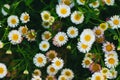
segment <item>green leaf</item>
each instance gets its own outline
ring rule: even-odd
[[[32,0],[25,0],[25,4],[28,6],[30,6],[30,4],[34,1]]]

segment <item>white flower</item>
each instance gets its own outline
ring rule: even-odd
[[[104,0],[105,4],[108,4],[106,5],[110,6],[114,5],[115,1],[116,0]]]
[[[78,42],[77,45],[78,50],[81,52],[85,53],[90,51],[91,49],[91,45],[90,44],[82,43],[83,42]]]
[[[0,48],[3,48],[4,46],[4,44],[1,40],[0,42]]]
[[[117,52],[115,51],[111,51],[110,53],[106,53],[105,56],[105,58],[110,57],[114,57],[118,58]]]
[[[94,34],[97,36],[95,37],[99,37],[103,35],[104,34],[103,30],[98,27],[94,27],[93,32],[94,30]]]
[[[48,41],[41,41],[39,44],[39,49],[42,51],[47,51],[49,49],[50,45]]]
[[[78,36],[78,29],[75,27],[72,26],[67,29],[67,34],[70,38],[74,38]]]
[[[50,31],[47,31],[43,32],[41,36],[43,38],[41,39],[47,41],[51,39],[52,35]]]
[[[71,15],[71,21],[77,25],[78,24],[79,24],[83,23],[84,19],[84,14],[83,13],[78,11],[74,11]]]
[[[86,0],[77,0],[77,3],[80,5],[85,5]]]
[[[46,29],[50,28],[51,23],[49,22],[47,22],[43,21],[42,24],[42,26]]]
[[[67,80],[67,77],[64,75],[60,75],[58,78],[58,80]]]
[[[99,72],[105,77],[108,78],[110,73],[110,70],[107,68],[101,68],[103,69]]]
[[[114,69],[110,69],[110,73],[108,77],[108,79],[113,79],[117,78],[118,72]]]
[[[106,58],[105,59],[105,65],[109,68],[115,68],[118,64],[118,60],[119,62],[118,58],[111,56]]]
[[[72,80],[74,78],[74,74],[72,70],[66,68],[62,70],[61,75],[65,75],[68,80]]]
[[[84,68],[89,68],[90,64],[93,62],[91,58],[87,57],[85,57],[82,62],[83,69]]]
[[[67,33],[62,32],[58,32],[53,39],[53,44],[58,47],[60,47],[67,43],[68,39],[67,35],[65,34]]]
[[[51,15],[49,11],[42,11],[41,13],[41,17],[44,22],[49,22],[50,18]]]
[[[98,8],[100,4],[98,0],[96,0],[96,1],[89,4],[90,7],[94,8]]]
[[[41,80],[43,79],[39,76],[35,76],[30,80]]]
[[[13,30],[9,32],[8,37],[9,41],[13,44],[15,44],[13,45],[17,44],[21,43],[22,39],[22,36],[20,32],[16,30]]]
[[[110,25],[112,29],[116,29],[120,28],[120,17],[118,15],[114,15],[113,18],[112,16],[108,22]]]
[[[75,3],[74,5],[74,0],[58,0],[59,5],[60,4],[64,4],[70,6],[70,8],[74,7]]]
[[[94,32],[90,29],[84,29],[80,36],[80,41],[83,43],[89,44],[93,44],[95,40],[95,36]]]
[[[53,76],[57,74],[56,73],[59,71],[52,65],[49,65],[47,68],[47,72],[48,74]]]
[[[0,64],[0,79],[5,77],[7,73],[7,68],[5,64],[1,63]]]
[[[4,4],[3,8],[4,6],[4,8],[1,9],[2,14],[5,16],[9,15],[8,14],[8,12],[4,9],[5,7],[8,11],[10,9],[10,5],[8,4]]]
[[[56,6],[56,12],[60,18],[61,17],[64,18],[69,16],[71,12],[70,7],[64,4],[60,4]]]
[[[60,58],[56,58],[58,57],[55,58],[52,60],[52,64],[55,68],[56,69],[58,70],[63,68],[64,63],[62,59]]]
[[[47,62],[45,55],[41,54],[42,53],[38,53],[34,56],[33,61],[33,62],[37,67],[41,67],[45,66],[45,65]]]
[[[26,35],[28,31],[28,29],[26,25],[25,26],[21,26],[19,27],[19,31],[23,36],[27,36]]]
[[[9,16],[7,20],[8,26],[12,27],[10,28],[14,28],[19,24],[19,20],[17,16],[16,15],[12,15],[10,16]]]
[[[96,73],[92,74],[92,76],[91,80],[104,80],[104,76],[99,72],[94,72]]]
[[[20,19],[22,22],[22,23],[26,23],[30,21],[30,17],[28,13],[26,12],[25,12],[21,14]]]

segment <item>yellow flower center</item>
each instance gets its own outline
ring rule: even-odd
[[[47,20],[51,17],[50,16],[49,14],[44,14],[44,19]]]
[[[55,72],[55,70],[52,66],[50,69],[51,72]]]
[[[75,33],[74,29],[73,31],[72,29],[70,32],[71,35],[74,35]]]
[[[71,73],[68,71],[66,71],[65,74],[67,76],[71,76]]]
[[[66,80],[66,78],[65,77],[61,77],[61,80]]]
[[[88,34],[89,35],[85,35],[84,40],[85,38],[85,41],[89,42],[91,40],[91,36]]]
[[[85,60],[85,65],[89,65],[90,63],[90,61],[89,60]]]
[[[4,70],[1,66],[0,69],[0,74],[3,74]]]
[[[65,37],[64,39],[64,36],[59,36],[59,40],[62,41],[64,41]]]
[[[62,3],[67,4],[65,5],[70,5],[71,4],[71,0],[62,0]]]
[[[111,3],[111,0],[106,0],[107,3]]]
[[[50,76],[46,78],[48,79],[46,80],[54,80],[52,76]]]
[[[117,19],[116,19],[112,22],[116,25],[120,24],[119,23],[119,20]]]
[[[27,15],[26,16],[25,14],[24,19],[26,22],[29,18],[29,16]]]
[[[89,46],[85,44],[84,44],[83,43],[81,47],[84,49],[85,49]]]
[[[25,34],[26,34],[28,29],[25,27],[23,28],[22,29],[22,33]]]
[[[80,0],[80,2],[85,3],[85,0]]]
[[[109,71],[105,69],[102,71],[104,74],[108,72]]]
[[[40,63],[44,62],[43,61],[43,58],[41,57],[40,57],[36,60]]]
[[[51,53],[47,56],[51,59],[55,58],[55,54],[53,53]]]
[[[51,37],[50,34],[44,34],[45,39],[49,39]]]
[[[19,37],[18,34],[13,34],[12,39],[12,40],[17,41]]]
[[[77,13],[76,15],[75,13],[74,19],[78,21],[81,19],[81,15]]]
[[[102,33],[100,29],[97,29],[95,32],[96,35],[101,35],[101,33]]]
[[[66,8],[63,8],[59,11],[63,14],[66,14],[67,12]]]
[[[101,23],[100,26],[101,29],[105,30],[107,26],[106,27],[106,23]]]
[[[56,66],[60,66],[61,64],[61,62],[59,61],[57,61],[55,62]]]
[[[43,48],[47,48],[47,44],[43,44],[42,46]]]
[[[111,58],[107,61],[111,64],[114,64],[115,63],[115,59],[113,58]]]
[[[108,44],[110,45],[106,45],[106,50],[108,51],[112,51],[113,49],[112,45]]]
[[[96,2],[91,3],[95,6],[99,3]]]
[[[96,76],[95,79],[96,80],[101,80],[101,77],[100,76]]]
[[[14,17],[11,21],[12,24],[16,24],[17,22],[15,18]]]

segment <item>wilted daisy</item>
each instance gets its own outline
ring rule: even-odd
[[[84,14],[82,12],[78,11],[74,11],[71,15],[71,21],[77,25],[78,24],[79,24],[83,23],[84,19]]]
[[[105,65],[109,68],[115,68],[118,64],[118,60],[119,62],[118,58],[110,56],[110,57],[105,58]]]
[[[85,5],[86,0],[77,0],[77,3],[80,5]]]
[[[72,0],[58,0],[59,5],[60,4],[64,4],[70,6],[72,8],[74,5],[74,1]]]
[[[0,48],[3,48],[4,44],[1,40],[0,43]]]
[[[56,80],[55,76],[48,75],[45,80]]]
[[[55,20],[55,17],[51,16],[50,15],[50,20],[49,20],[52,24]]]
[[[83,69],[84,68],[89,68],[90,64],[93,62],[91,58],[87,57],[85,57],[82,62]]]
[[[8,26],[12,27],[10,28],[14,28],[19,24],[19,20],[17,16],[16,15],[12,15],[10,16],[9,16],[7,20]]]
[[[82,43],[93,44],[93,43],[95,40],[95,36],[94,32],[90,29],[84,29],[80,36],[80,40]]]
[[[4,4],[3,9],[2,7],[1,11],[4,16],[7,16],[8,15],[8,11],[6,11],[6,9],[9,10],[10,9],[10,5],[8,4]],[[4,8],[5,8],[5,9],[4,10]]]
[[[74,78],[74,74],[72,70],[70,69],[65,68],[65,69],[62,70],[61,75],[65,75],[67,79],[68,80],[72,80]]]
[[[48,74],[53,76],[54,74],[55,76],[58,71],[53,65],[49,65],[47,68],[47,72]]]
[[[60,75],[58,78],[58,80],[67,80],[67,77],[64,75]]]
[[[47,51],[49,49],[50,45],[48,41],[41,41],[39,44],[39,49],[42,51]]]
[[[7,68],[5,64],[1,63],[0,64],[0,79],[5,77],[7,73]]]
[[[52,60],[56,57],[57,57],[57,52],[55,50],[51,50],[46,53],[46,56],[50,62]]]
[[[67,43],[68,39],[67,35],[65,34],[67,33],[62,32],[58,32],[53,39],[53,44],[58,47],[60,47]]]
[[[9,41],[13,44],[17,44],[21,43],[22,39],[22,36],[20,32],[16,30],[13,30],[9,32],[8,37]]]
[[[91,53],[87,53],[86,52],[85,57],[92,58],[93,54]]]
[[[84,43],[80,42],[78,42],[77,45],[78,50],[81,52],[85,53],[90,51],[91,47],[91,45],[89,44]]]
[[[110,70],[107,68],[101,68],[103,69],[99,72],[106,78],[108,78],[110,73]]]
[[[19,27],[19,31],[23,36],[27,36],[26,35],[28,31],[28,29],[26,25],[25,26],[21,26]]]
[[[117,52],[115,51],[113,51],[107,54],[105,54],[105,58],[110,57],[114,57],[118,58]]]
[[[68,37],[73,38],[77,37],[78,35],[78,29],[75,27],[72,26],[67,29],[67,33]]]
[[[98,8],[100,4],[98,0],[95,1],[89,4],[90,7],[94,8]]]
[[[52,61],[52,65],[56,68],[55,69],[59,70],[59,69],[63,68],[64,63],[62,59],[60,58],[56,58],[58,57],[54,58]]]
[[[41,13],[41,17],[44,22],[49,22],[50,18],[51,15],[49,11],[42,11]]]
[[[114,69],[110,69],[110,73],[108,79],[113,79],[117,78],[118,72]]]
[[[110,25],[112,29],[116,29],[120,28],[120,17],[118,15],[114,15],[113,18],[112,16],[108,22]]]
[[[38,53],[34,56],[33,61],[33,62],[37,67],[41,67],[45,66],[45,65],[47,62],[45,55],[41,54],[42,53]]]
[[[108,27],[108,23],[106,21],[105,23],[101,23],[99,26],[100,29],[104,31],[107,30]]]
[[[30,21],[30,17],[28,13],[26,12],[25,12],[21,14],[20,19],[22,22],[22,23],[26,23]]]
[[[35,30],[32,29],[28,31],[26,35],[26,37],[28,40],[29,41],[35,41],[36,36],[37,32],[36,34]]]
[[[60,4],[56,6],[56,13],[57,13],[59,17],[64,18],[69,16],[71,12],[70,7],[68,5],[62,4]]]
[[[98,27],[94,27],[93,32],[94,30],[94,34],[97,36],[95,37],[99,37],[103,35],[104,34],[103,30]]]
[[[50,31],[47,31],[43,32],[41,36],[42,38],[42,40],[46,40],[47,41],[51,39],[52,35]]]
[[[105,38],[103,34],[102,36],[96,37],[96,42],[99,43],[103,43],[105,40]]]
[[[110,52],[115,50],[115,47],[113,43],[107,42],[102,44],[104,45],[101,47],[103,47],[103,51],[106,53],[110,53]]]
[[[92,74],[92,76],[91,80],[104,80],[104,76],[99,72],[95,72],[97,73]]]
[[[94,63],[90,64],[89,69],[92,73],[97,72],[99,72],[101,69],[101,65],[97,63],[93,62]]]
[[[42,73],[41,72],[39,69],[35,69],[32,75],[33,77],[36,76],[41,76]]]
[[[110,5],[108,6],[112,5],[110,6],[114,5],[115,0],[104,0],[105,4]]]
[[[46,22],[44,21],[43,20],[42,25],[45,29],[50,28],[51,23],[50,22]]]

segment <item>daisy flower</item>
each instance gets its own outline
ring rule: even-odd
[[[22,36],[20,32],[16,30],[13,30],[9,32],[8,37],[9,40],[13,45],[21,43],[22,39]]]
[[[51,23],[49,22],[47,22],[43,21],[42,24],[42,26],[46,29],[50,28]]]
[[[92,59],[88,57],[85,57],[82,62],[83,69],[84,68],[89,68],[90,64],[93,63]]]
[[[62,4],[60,4],[56,6],[56,13],[57,13],[59,17],[64,18],[69,16],[71,12],[70,7],[68,5]]]
[[[19,31],[23,36],[27,36],[26,35],[28,31],[28,29],[26,25],[25,26],[21,26],[19,27]]]
[[[42,33],[41,38],[42,36],[42,40],[46,40],[47,41],[51,39],[52,35],[50,31],[44,31],[46,32]]]
[[[47,62],[45,55],[41,54],[42,53],[38,53],[34,56],[33,61],[33,62],[37,67],[41,67],[45,66],[45,65]]]
[[[108,78],[110,73],[110,70],[107,68],[101,68],[103,69],[99,72],[106,78]]]
[[[83,23],[84,19],[84,14],[82,12],[78,11],[74,11],[71,15],[71,21],[77,25],[78,24],[79,24]]]
[[[112,5],[110,6],[114,5],[115,0],[104,0],[105,4],[107,4],[108,6]]]
[[[114,57],[118,58],[117,52],[115,51],[113,51],[107,54],[105,54],[105,58],[110,57]]]
[[[85,55],[86,59],[88,56],[88,58],[92,58],[93,54],[91,53],[86,53]]]
[[[9,15],[8,14],[8,12],[4,9],[5,7],[8,11],[10,9],[10,5],[8,4],[4,4],[3,8],[1,10],[2,14],[5,16]]]
[[[55,17],[51,16],[50,15],[50,20],[49,20],[52,24],[55,20]]]
[[[80,41],[83,43],[89,44],[93,44],[95,40],[95,36],[94,32],[90,29],[84,29],[80,36]]]
[[[60,75],[58,78],[58,80],[67,80],[67,77],[64,75]]]
[[[12,15],[10,16],[9,16],[7,20],[8,26],[12,27],[10,28],[14,28],[19,24],[19,20],[17,16],[16,15]]]
[[[104,45],[101,47],[103,47],[103,51],[106,53],[109,53],[115,50],[115,47],[113,43],[107,42],[102,44]]]
[[[74,78],[74,74],[72,70],[66,68],[62,70],[61,75],[65,75],[68,80],[72,80]]]
[[[86,0],[77,0],[77,3],[80,5],[85,5]]]
[[[97,73],[92,74],[92,76],[91,80],[104,80],[104,76],[99,72],[95,72]]]
[[[39,49],[42,51],[47,51],[49,49],[50,45],[48,41],[41,41],[39,44]]]
[[[118,72],[114,69],[110,69],[110,73],[108,79],[113,79],[117,78]]]
[[[98,8],[100,4],[98,0],[96,0],[96,1],[89,4],[90,7],[94,8]]]
[[[108,23],[106,21],[105,23],[101,23],[99,26],[100,29],[104,31],[108,29]]]
[[[48,75],[45,80],[56,80],[55,76]]]
[[[83,42],[78,42],[77,45],[78,50],[81,52],[85,53],[90,51],[91,49],[91,45],[90,44],[82,43]]]
[[[57,52],[55,50],[51,50],[46,53],[46,56],[50,62],[52,60],[56,57],[57,57]]]
[[[103,30],[98,27],[94,27],[93,32],[94,30],[94,34],[97,36],[95,37],[99,37],[103,35],[104,34]]]
[[[115,68],[118,64],[118,60],[119,62],[118,58],[110,56],[110,57],[105,58],[105,65],[109,68]]]
[[[71,9],[74,5],[74,1],[72,0],[58,0],[59,5],[60,4],[64,4],[70,6]]]
[[[89,69],[92,73],[97,72],[99,72],[101,69],[101,65],[97,63],[92,62],[94,63],[90,64]]]
[[[1,40],[0,43],[0,49],[4,47],[4,44]]]
[[[110,25],[112,29],[116,29],[120,28],[120,17],[118,15],[114,15],[113,18],[112,16],[108,22]]]
[[[75,27],[72,26],[67,29],[67,33],[68,37],[73,38],[77,37],[78,35],[78,29]]]
[[[53,44],[58,47],[60,47],[67,43],[68,39],[67,35],[65,34],[67,33],[62,32],[58,32],[53,39]]]
[[[42,11],[41,13],[41,17],[44,22],[49,22],[50,18],[51,15],[49,11]]]
[[[0,64],[0,79],[5,77],[7,74],[7,68],[5,64],[1,63]]]
[[[25,12],[21,14],[20,19],[22,22],[22,23],[26,23],[30,21],[30,17],[28,13],[26,12]]]
[[[58,57],[55,58],[52,60],[52,64],[55,68],[56,69],[58,70],[63,68],[64,63],[62,59],[60,58],[56,58]]]
[[[59,71],[52,65],[49,65],[47,68],[47,72],[48,74],[53,76],[57,74],[56,73]]]
[[[28,31],[26,35],[26,37],[28,40],[29,41],[35,41],[36,36],[37,32],[36,34],[35,30],[32,29]]]
[[[42,72],[38,69],[35,69],[32,75],[33,77],[36,76],[41,76]]]

